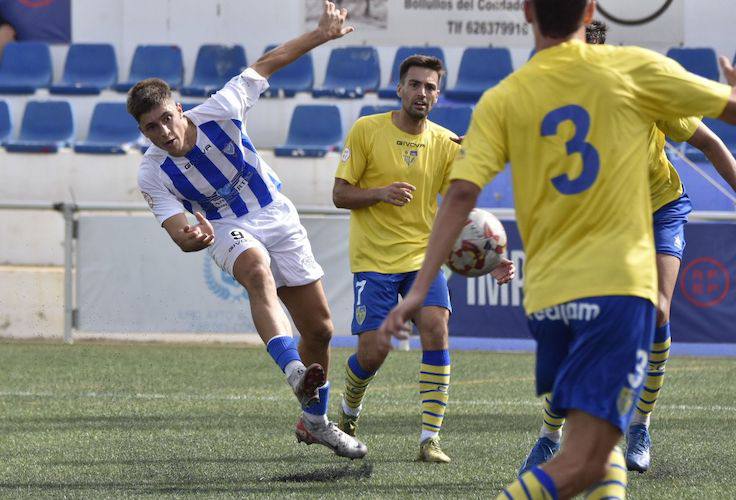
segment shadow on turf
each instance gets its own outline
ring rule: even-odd
[[[373,471],[373,464],[362,462],[360,466],[356,468],[350,464],[340,467],[332,467],[327,469],[317,470],[309,472],[283,475],[277,476],[272,479],[273,481],[284,482],[326,482],[344,479],[352,479],[371,478]]]

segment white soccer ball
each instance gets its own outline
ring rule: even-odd
[[[507,244],[507,237],[502,224],[492,213],[475,208],[471,211],[454,245],[446,263],[448,267],[458,274],[471,277],[484,275],[492,271],[501,261],[506,252]]]

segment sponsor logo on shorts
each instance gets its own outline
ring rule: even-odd
[[[366,310],[366,306],[362,305],[361,306],[357,306],[355,310],[355,316],[356,320],[359,325],[362,325],[366,318],[367,311]]]
[[[683,244],[682,239],[680,235],[676,235],[674,238],[673,243],[675,248],[679,250],[680,250],[683,248]]]
[[[345,147],[342,153],[341,157],[341,161],[343,162],[347,162],[349,159],[351,155],[351,151],[350,148],[346,147]]]
[[[600,313],[600,308],[597,304],[584,302],[569,302],[564,304],[548,308],[531,314],[530,318],[539,321],[547,320],[556,321],[563,321],[566,325],[571,321],[591,321],[596,319]]]

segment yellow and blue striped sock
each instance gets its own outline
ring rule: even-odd
[[[422,402],[422,427],[420,442],[423,442],[427,439],[437,436],[441,428],[448,401],[448,393],[451,368],[449,350],[423,351],[422,361],[420,369],[419,380],[420,394]]]
[[[584,497],[587,500],[622,500],[626,497],[627,475],[624,457],[621,449],[617,445],[609,457],[608,468],[607,472],[603,480],[587,490]]]
[[[344,411],[349,414],[354,416],[358,415],[362,406],[362,401],[367,387],[372,380],[376,372],[367,371],[359,364],[356,353],[349,357],[345,367],[346,373],[345,380],[346,384],[343,396],[342,406]]]
[[[560,442],[561,431],[566,418],[552,411],[551,404],[552,393],[548,393],[544,395],[543,412],[543,424],[540,432],[540,436],[549,438],[555,442]]]
[[[647,377],[634,413],[631,423],[649,425],[649,421],[650,415],[654,408],[664,381],[665,369],[666,363],[669,357],[671,342],[670,327],[668,323],[656,329],[651,351],[649,359]]]
[[[534,467],[518,477],[516,481],[510,485],[499,494],[496,500],[558,500],[557,489],[551,477],[538,467]]]

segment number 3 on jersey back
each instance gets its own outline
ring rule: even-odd
[[[599,154],[595,147],[586,141],[590,126],[590,115],[585,109],[577,105],[568,105],[556,109],[548,113],[542,121],[541,132],[542,137],[557,135],[558,126],[565,121],[571,121],[575,127],[575,134],[566,144],[567,154],[579,153],[582,158],[583,169],[577,178],[572,179],[566,174],[562,174],[551,179],[552,184],[561,193],[567,195],[579,194],[591,187],[597,178],[600,166]]]

